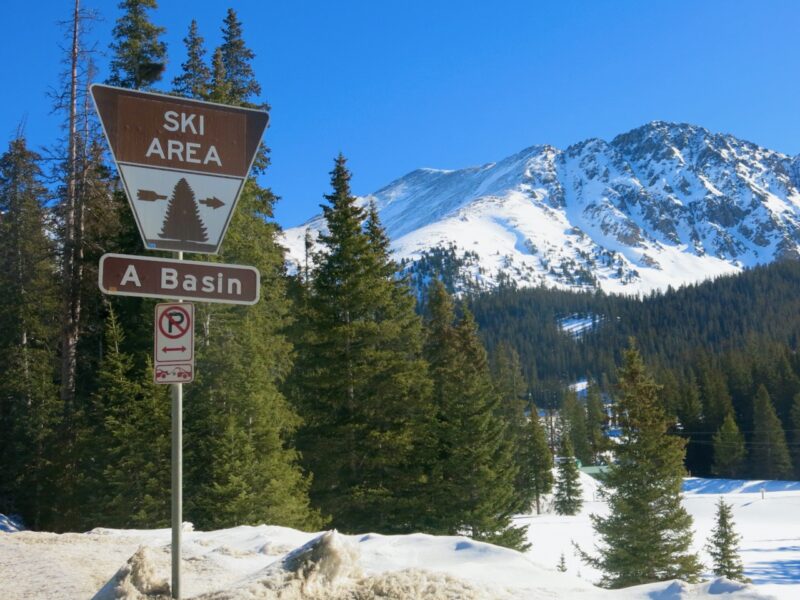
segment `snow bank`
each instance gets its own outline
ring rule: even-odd
[[[527,526],[532,547],[526,554],[459,536],[343,534],[334,531],[309,533],[278,526],[243,526],[217,531],[185,531],[183,549],[183,593],[186,600],[402,600],[411,599],[440,600],[708,600],[764,600],[773,596],[785,600],[800,599],[800,523],[795,516],[800,510],[800,493],[785,482],[764,484],[769,491],[764,498],[752,490],[761,488],[761,482],[728,483],[705,480],[688,480],[684,504],[695,519],[695,547],[708,562],[701,549],[712,526],[718,490],[733,490],[724,497],[732,503],[737,527],[743,536],[741,549],[747,575],[755,584],[745,585],[707,576],[709,581],[694,585],[673,581],[617,590],[604,590],[591,585],[600,575],[580,562],[573,552],[572,540],[591,551],[595,542],[589,515],[608,510],[597,494],[597,481],[582,473],[581,477],[586,505],[575,517],[550,514],[520,516],[516,523]],[[41,532],[0,533],[0,596],[5,600],[92,598],[96,600],[148,600],[168,598],[170,566],[170,530],[128,530],[96,529],[84,534],[56,534]],[[568,569],[564,574],[555,570],[562,552]]]
[[[443,573],[428,572],[420,569],[408,569],[366,576],[360,564],[360,551],[357,543],[334,530],[320,535],[255,576],[248,582],[233,589],[200,596],[204,600],[233,600],[247,598],[263,600],[325,600],[396,599],[425,598],[431,600],[476,600],[498,598],[495,594]]]
[[[141,546],[136,552],[105,586],[96,594],[93,600],[138,600],[160,598],[168,599],[170,595],[170,586],[166,578],[158,572],[155,556],[157,552],[163,553],[163,550],[155,550],[146,546]]]

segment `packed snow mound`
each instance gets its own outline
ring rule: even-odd
[[[92,600],[168,600],[170,596],[170,586],[167,580],[156,565],[156,553],[163,553],[163,549],[155,549],[142,545],[115,575],[95,596]]]
[[[489,591],[446,574],[416,569],[407,569],[365,576],[360,563],[360,550],[354,541],[334,530],[324,533],[297,549],[252,578],[253,580],[233,589],[198,596],[196,600],[237,600],[241,599],[278,600],[364,600],[372,599],[403,600],[414,598],[430,600],[488,600],[501,597]]]

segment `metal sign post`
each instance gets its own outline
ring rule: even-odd
[[[171,408],[172,432],[171,467],[171,516],[172,532],[171,541],[172,573],[172,598],[180,600],[181,596],[181,554],[182,512],[182,401],[183,397],[182,390],[182,383],[173,383],[171,391],[172,404]],[[183,251],[175,252],[175,259],[183,260]]]

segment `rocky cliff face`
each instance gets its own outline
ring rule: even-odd
[[[521,286],[593,287],[620,293],[640,293],[696,281],[778,259],[800,257],[800,157],[792,157],[694,125],[653,122],[610,140],[589,139],[562,150],[549,146],[533,146],[494,164],[451,171],[420,168],[361,200],[376,202],[398,258],[412,271],[432,253],[447,249],[469,286],[489,287],[506,280]],[[302,261],[305,230],[318,231],[324,222],[319,217],[284,233],[291,260]]]

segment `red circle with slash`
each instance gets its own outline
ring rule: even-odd
[[[191,326],[191,320],[188,309],[178,306],[172,306],[167,309],[160,315],[158,324],[159,330],[163,335],[171,339],[176,339],[185,335]],[[175,313],[182,315],[177,319]],[[173,334],[173,328],[178,332]]]

